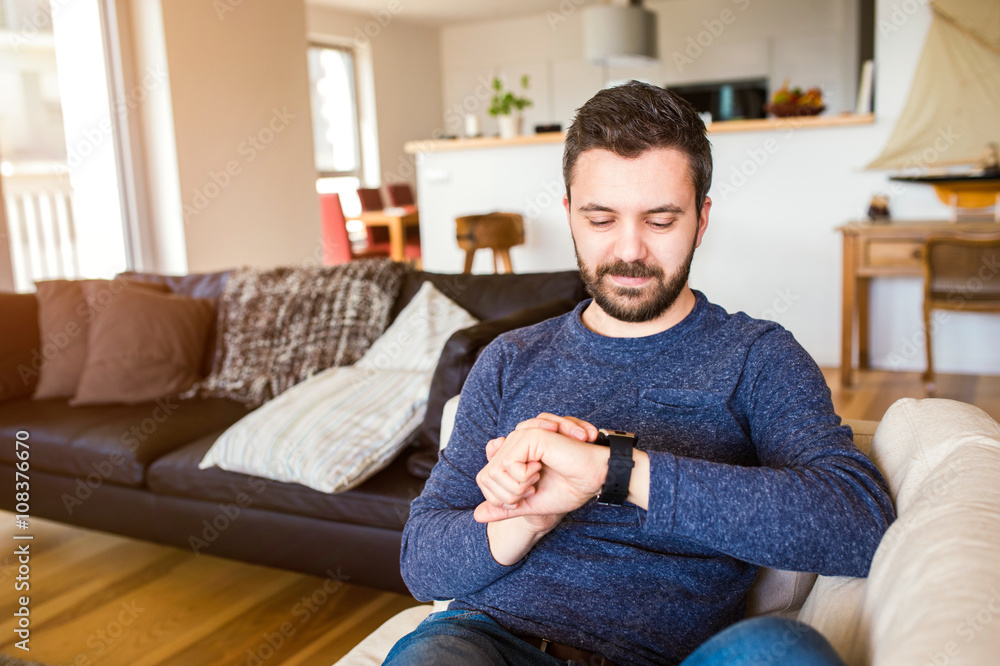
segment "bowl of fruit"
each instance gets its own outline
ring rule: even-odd
[[[770,103],[765,105],[765,111],[777,117],[810,116],[819,114],[826,108],[823,102],[822,91],[816,87],[810,88],[804,92],[798,87],[789,88],[787,79],[781,88],[772,95]]]

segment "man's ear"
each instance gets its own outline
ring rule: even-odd
[[[697,234],[695,246],[696,248],[700,246],[704,234],[707,229],[709,218],[709,214],[712,204],[712,202],[710,198],[706,196],[702,206],[699,218]]]
[[[569,222],[571,218],[570,213],[570,208],[569,197],[568,192],[562,199],[562,203],[567,215],[567,221]]]

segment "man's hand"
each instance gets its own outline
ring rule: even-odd
[[[606,479],[610,448],[590,443],[597,439],[597,428],[583,420],[543,413],[518,425],[510,435],[490,440],[486,446],[487,464],[477,476],[477,482],[486,499],[474,512],[475,520],[486,523],[491,552],[498,563],[509,566],[520,560],[543,536],[554,528],[566,513],[580,507],[600,492]],[[627,500],[645,509],[648,504],[649,480],[649,460],[644,451],[634,451],[635,462]]]
[[[515,431],[536,428],[560,433],[587,443],[596,440],[598,429],[584,420],[568,416],[561,417],[550,413],[543,412],[534,418],[523,421],[516,426]],[[539,479],[539,475],[535,474],[526,480],[518,481],[512,478],[504,481],[508,490],[514,490],[516,495],[501,506],[506,509],[515,509],[518,501],[536,492],[534,485]],[[550,516],[538,515],[529,516],[528,521],[532,529],[544,534],[557,524],[563,514],[555,514]],[[496,453],[505,441],[505,436],[488,441],[486,448],[487,461],[492,461]],[[486,496],[487,489],[480,484],[480,488]],[[539,470],[540,466],[531,465],[531,469]],[[526,468],[523,473],[527,474],[529,470]]]
[[[587,442],[597,436],[596,428],[577,419],[543,415],[520,424],[504,441],[492,440],[487,446],[488,463],[477,476],[477,482],[487,500],[475,510],[475,519],[481,522],[492,522],[525,515],[530,528],[542,532],[552,529],[566,513],[580,507],[600,492],[606,477],[610,449]],[[580,439],[562,432],[571,432]]]

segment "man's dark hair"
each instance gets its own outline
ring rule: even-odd
[[[568,197],[574,168],[578,158],[585,150],[604,149],[624,158],[636,158],[648,150],[656,148],[673,148],[687,155],[697,208],[700,212],[711,184],[712,174],[711,146],[706,136],[707,130],[694,108],[688,102],[669,90],[633,80],[625,84],[599,91],[578,110],[575,119],[568,129],[564,145],[563,174]]]

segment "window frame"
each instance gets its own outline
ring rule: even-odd
[[[324,49],[345,52],[350,55],[352,66],[352,89],[355,123],[355,147],[357,158],[357,164],[355,169],[347,171],[320,170],[317,165],[317,178],[328,178],[355,177],[359,182],[364,183],[364,165],[365,161],[361,135],[362,120],[358,81],[359,80],[358,53],[356,49],[350,46],[329,41],[314,39],[310,39],[307,44],[307,49]],[[310,96],[317,93],[310,78]],[[310,111],[312,114],[312,98],[310,98]],[[313,141],[315,163],[315,135]]]

